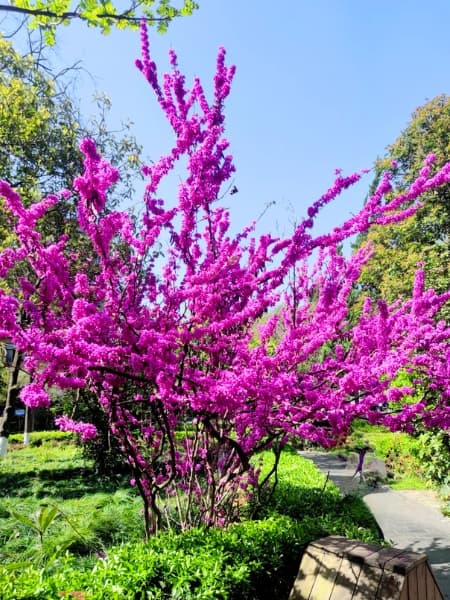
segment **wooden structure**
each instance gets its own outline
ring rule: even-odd
[[[288,600],[445,600],[441,592],[425,555],[394,548],[382,548],[376,545],[364,543],[338,536],[330,536],[311,543],[306,550],[302,558],[299,571]]]

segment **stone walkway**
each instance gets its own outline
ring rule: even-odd
[[[433,492],[412,490],[397,491],[383,485],[374,489],[369,488],[352,478],[355,472],[356,464],[350,464],[344,459],[332,454],[317,452],[299,452],[302,456],[313,461],[319,469],[330,477],[343,493],[358,493],[362,495],[366,504],[374,515],[386,540],[398,547],[426,554],[446,600],[450,600],[450,519],[442,515],[438,499]]]

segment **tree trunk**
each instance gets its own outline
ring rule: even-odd
[[[2,414],[0,417],[0,456],[5,456],[7,452],[7,444],[10,428],[11,419],[18,396],[19,390],[18,386],[19,370],[19,364],[20,356],[19,352],[15,351],[13,360],[9,368],[6,401]]]
[[[30,434],[32,430],[31,421],[32,423],[31,410],[27,405],[25,408],[24,430],[24,437],[23,441],[24,445],[29,445],[30,441]]]

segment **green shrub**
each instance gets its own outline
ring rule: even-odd
[[[448,432],[439,431],[429,431],[421,435],[419,439],[418,450],[418,457],[421,463],[421,467],[426,478],[435,484],[442,486],[450,484],[450,437]]]
[[[352,432],[341,450],[348,451],[360,448],[367,445],[371,448],[376,457],[384,461],[386,466],[387,476],[395,482],[407,479],[424,477],[420,455],[421,443],[419,436],[413,436],[400,432],[391,432],[382,427],[368,425],[367,423],[361,422],[356,422],[353,426]]]
[[[325,515],[319,519],[309,516],[300,521],[286,516],[276,515],[260,521],[250,521],[235,525],[226,530],[209,530],[195,529],[181,534],[165,533],[153,538],[147,543],[129,543],[109,549],[106,558],[97,560],[92,568],[86,563],[79,565],[72,557],[65,557],[53,565],[43,577],[39,569],[30,567],[12,576],[10,570],[0,567],[0,587],[5,597],[20,600],[56,598],[60,592],[81,591],[86,594],[86,600],[153,599],[199,599],[268,600],[272,598],[287,598],[297,571],[302,552],[309,542],[329,533],[345,533],[345,514],[336,520],[335,516]],[[347,522],[350,532],[355,533],[353,512]],[[369,539],[377,539],[373,532]]]
[[[441,430],[430,430],[418,435],[409,435],[405,433],[392,433],[381,427],[375,427],[363,422],[356,422],[353,426],[353,431],[343,449],[357,447],[358,442],[362,440],[372,447],[377,457],[385,461],[388,475],[393,480],[417,487],[418,480],[422,479],[425,487],[427,482],[432,485],[443,486],[450,484],[450,438],[449,433]]]
[[[30,446],[34,447],[42,445],[43,443],[62,442],[70,443],[76,441],[76,435],[70,432],[64,432],[56,430],[54,431],[38,431],[30,433]],[[23,444],[23,433],[19,434],[13,434],[9,436],[9,442],[12,444]]]

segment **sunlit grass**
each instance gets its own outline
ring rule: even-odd
[[[279,477],[283,484],[292,484],[297,485],[301,484],[302,488],[321,488],[326,482],[326,478],[314,465],[311,461],[300,456],[298,452],[288,447],[282,453],[279,463]],[[252,460],[256,464],[262,464],[260,478],[261,480],[268,474],[274,463],[274,455],[272,451],[266,451],[261,453]],[[334,484],[329,482],[330,488],[335,488]]]
[[[5,457],[0,459],[0,473],[33,473],[41,469],[52,470],[56,470],[60,468],[67,469],[84,468],[90,466],[82,456],[82,451],[80,447],[69,443],[44,443],[40,446],[26,446],[10,449]]]
[[[389,485],[392,489],[397,490],[428,490],[433,489],[433,486],[422,478],[412,475],[406,475],[401,478],[397,480],[393,480],[389,481]]]

